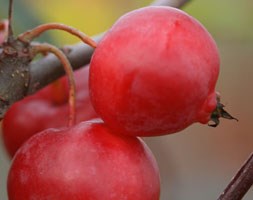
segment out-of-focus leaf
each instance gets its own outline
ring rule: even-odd
[[[253,41],[253,27],[252,29],[253,15],[252,9],[253,7],[253,1],[249,0],[233,1],[223,1],[215,0],[211,1],[205,0],[192,0],[192,2],[188,4],[185,8],[185,10],[196,18],[207,27],[211,34],[215,36],[218,40],[225,40],[241,42],[246,41]]]
[[[28,1],[24,1],[16,0],[14,1],[13,18],[13,22],[14,34],[17,35],[20,33],[32,28],[42,23],[41,16],[39,16],[36,12],[36,10],[32,7]],[[8,18],[8,11],[9,1],[7,0],[0,0],[0,17],[1,19],[6,18]],[[51,36],[48,34],[46,34],[41,36],[38,40],[52,42]]]
[[[89,35],[93,35],[97,34],[106,30],[122,15],[127,12],[131,10],[139,7],[145,5],[145,2],[149,3],[151,1],[145,0],[146,1],[126,0],[120,0],[122,1],[114,0],[74,0],[70,1],[64,0],[38,0],[34,1],[32,0],[28,0],[32,6],[36,11],[38,15],[40,15],[44,22],[59,22],[76,27],[80,30]],[[58,43],[63,43],[67,44],[72,43],[80,41],[74,37],[67,34],[61,34],[63,33],[55,30],[52,34],[55,42]]]

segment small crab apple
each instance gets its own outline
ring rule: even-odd
[[[168,7],[158,7],[152,6],[135,10],[128,13],[120,18],[105,35],[98,45],[92,57],[90,68],[90,77],[89,79],[91,100],[96,111],[110,128],[117,132],[128,135],[149,136],[163,135],[177,132],[187,127],[193,123],[198,122],[206,124],[211,118],[211,114],[215,110],[218,103],[215,90],[215,85],[218,77],[220,61],[217,47],[215,42],[206,29],[195,19],[179,9]]]
[[[5,115],[2,125],[2,132],[3,142],[9,156],[13,157],[18,148],[29,138],[33,135],[47,128],[56,128],[68,126],[68,117],[69,112],[68,97],[68,89],[67,78],[65,77],[49,85],[40,91],[12,105]],[[92,106],[90,101],[88,87],[88,81],[89,65],[75,71],[76,91],[76,122],[79,122],[97,117],[97,115]]]
[[[101,200],[119,200],[123,199],[130,200],[159,200],[160,186],[160,179],[157,164],[150,150],[141,139],[112,133],[101,121],[95,120],[83,122],[70,128],[56,129],[49,129],[35,135],[26,142],[16,153],[11,166],[8,177],[8,192],[9,200],[30,200],[34,199],[39,200],[55,199],[68,200]]]

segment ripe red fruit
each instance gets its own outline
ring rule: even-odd
[[[24,99],[14,104],[7,112],[3,120],[3,142],[10,157],[12,157],[20,146],[29,138],[33,135],[47,128],[53,128],[64,127],[68,125],[68,115],[69,111],[68,98],[68,85],[66,76],[59,81],[48,86],[35,94]],[[88,87],[88,79],[89,67],[83,67],[83,68],[75,72],[76,87],[77,91],[76,101],[76,117],[78,122],[91,119],[97,117],[97,115],[94,110],[90,101]]]
[[[149,136],[168,134],[177,132],[185,128],[195,122],[206,123],[210,120],[211,113],[216,107],[217,102],[216,98],[215,87],[219,71],[219,57],[217,48],[215,42],[205,28],[195,19],[184,12],[174,8],[166,7],[146,7],[131,12],[121,17],[107,33],[97,47],[93,55],[90,66],[90,91],[91,99],[95,109],[109,127],[115,131],[128,135]]]
[[[52,199],[71,200],[118,200],[122,199],[137,200],[159,200],[160,184],[159,171],[155,160],[151,152],[141,139],[134,137],[130,137],[113,134],[102,122],[83,122],[76,126],[59,130],[53,129],[49,129],[35,135],[24,144],[17,152],[13,160],[8,177],[8,190],[9,200],[29,200],[33,199],[40,200]]]

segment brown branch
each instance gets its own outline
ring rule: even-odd
[[[55,80],[65,74],[62,65],[57,58],[53,55],[49,55],[37,61],[31,63],[30,65],[31,75],[30,82],[27,94],[32,94]],[[70,62],[73,69],[77,69],[89,63],[91,57],[94,50],[93,48],[83,43],[79,43],[74,45],[64,47],[63,50],[65,53]],[[102,34],[94,37],[93,36],[93,40],[97,42],[102,38]]]
[[[246,194],[253,184],[253,152],[243,165],[239,170],[227,187],[224,191],[222,195],[217,199],[219,200],[241,200],[245,194]]]
[[[34,62],[30,64],[31,74],[31,78],[27,94],[33,94],[38,90],[52,82],[63,75],[64,75],[64,72],[60,62],[59,62],[55,56],[48,56],[40,60]],[[77,44],[66,47],[64,47],[66,55],[74,69],[77,69],[85,65],[89,64],[93,51],[93,49],[82,43]],[[152,5],[161,6],[170,6],[179,8],[190,0],[157,0],[150,4]],[[99,35],[92,38],[97,42],[99,42],[103,35],[103,33]]]

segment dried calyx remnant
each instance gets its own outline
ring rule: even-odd
[[[217,94],[217,104],[215,110],[212,112],[210,121],[214,122],[212,123],[207,124],[212,127],[216,127],[218,126],[220,122],[219,118],[231,119],[234,120],[238,121],[238,119],[232,116],[226,111],[224,109],[225,106],[220,102],[220,96],[221,95]]]
[[[69,94],[70,92],[69,99],[70,108],[69,125],[71,125],[74,123],[75,113],[75,86],[73,78],[73,71],[71,66],[67,58],[63,52],[57,48],[51,45],[47,44],[31,43],[33,39],[37,38],[39,36],[44,32],[48,30],[56,29],[65,31],[77,37],[90,46],[94,48],[96,47],[96,43],[89,37],[80,31],[72,27],[62,24],[56,23],[52,23],[44,24],[27,31],[16,38],[15,39],[13,35],[12,24],[12,8],[13,0],[10,0],[9,11],[8,26],[7,30],[5,25],[6,21],[0,23],[1,31],[9,31],[8,32],[8,36],[6,41],[0,43],[0,119],[3,118],[5,113],[12,104],[17,101],[25,97],[29,86],[30,74],[30,69],[29,65],[35,56],[40,53],[44,54],[47,52],[53,53],[61,62],[68,77],[70,87]]]

